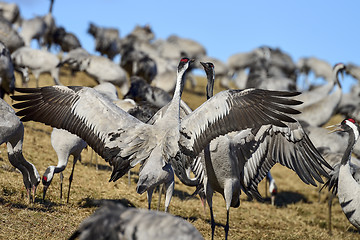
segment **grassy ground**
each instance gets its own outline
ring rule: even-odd
[[[7,156],[6,148],[3,143],[0,148],[0,239],[65,239],[69,237],[83,219],[89,216],[98,207],[95,200],[106,199],[122,199],[130,202],[137,207],[145,209],[147,205],[146,194],[140,195],[135,192],[137,177],[134,173],[130,187],[125,176],[114,183],[107,182],[111,173],[111,169],[104,160],[98,157],[99,169],[95,170],[95,159],[90,148],[82,153],[82,163],[76,164],[69,205],[65,200],[59,200],[59,177],[55,176],[53,181],[47,192],[46,202],[42,203],[42,187],[40,183],[35,204],[28,204],[21,174],[10,165]],[[327,213],[326,194],[322,194],[320,203],[318,200],[318,189],[314,187],[305,185],[293,172],[277,164],[271,171],[279,188],[279,193],[276,200],[276,206],[271,206],[268,201],[264,203],[249,201],[243,195],[240,208],[230,210],[230,226],[229,239],[360,239],[360,235],[347,220],[335,198],[333,205],[333,236],[327,234]],[[51,128],[40,123],[28,122],[25,126],[25,135],[23,151],[26,159],[35,164],[41,176],[49,165],[57,165],[56,155],[50,144],[50,136]],[[207,207],[205,212],[198,198],[189,198],[194,189],[183,185],[177,179],[175,189],[175,193],[170,206],[170,213],[180,216],[191,222],[203,235],[207,239],[211,238],[210,216]],[[224,227],[226,220],[226,213],[224,200],[220,194],[214,194],[214,212],[217,225],[214,238],[219,239],[224,239]],[[199,84],[194,90],[187,86],[182,97],[192,108],[196,107],[205,100],[204,91],[205,81],[198,78]],[[60,81],[65,85],[76,85],[95,86],[95,82],[82,73],[73,77],[64,69],[61,73]],[[70,173],[72,162],[71,157],[69,166],[64,172],[64,191],[66,194],[68,185],[67,179]],[[54,84],[48,74],[40,77],[40,86]],[[158,196],[154,193],[153,202],[153,209],[157,206]],[[263,181],[260,185],[260,191],[265,197],[265,186]],[[33,88],[35,80],[31,78],[29,86]],[[132,173],[138,172],[136,167]],[[6,101],[12,102],[7,96]],[[20,86],[19,80],[16,86]]]

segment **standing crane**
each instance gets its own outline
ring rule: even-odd
[[[69,201],[70,191],[73,178],[74,169],[76,164],[78,160],[81,161],[81,153],[83,149],[87,146],[86,142],[77,136],[65,130],[61,129],[53,128],[51,135],[51,143],[56,153],[58,158],[58,162],[57,166],[49,166],[45,171],[42,180],[43,186],[43,201],[45,198],[46,192],[52,181],[55,173],[60,173],[60,200],[62,197],[62,193],[63,175],[62,173],[65,169],[67,165],[70,155],[73,155],[73,165],[69,179],[69,185],[67,199],[67,204]]]
[[[266,175],[275,163],[279,163],[295,171],[304,183],[316,186],[315,179],[319,182],[323,182],[320,175],[328,176],[321,165],[331,168],[317,151],[307,136],[298,122],[292,122],[280,127],[271,124],[267,124],[231,133],[217,138],[211,141],[208,147],[204,149],[204,156],[197,159],[198,163],[192,163],[196,166],[203,165],[194,171],[196,176],[200,176],[200,181],[204,186],[206,199],[210,209],[212,236],[212,240],[214,236],[215,224],[212,206],[212,197],[214,192],[218,192],[222,194],[225,200],[227,213],[227,219],[225,227],[225,239],[227,239],[229,228],[229,211],[230,207],[240,207],[240,193],[242,189],[250,198],[254,197],[262,201],[262,197],[258,191],[258,184]],[[208,82],[207,87],[207,98],[212,99],[214,81],[215,77],[214,64],[207,62],[202,64],[207,75]]]
[[[336,132],[338,131],[345,132],[349,134],[348,146],[343,155],[340,163],[335,166],[333,171],[330,174],[331,177],[325,185],[329,187],[329,191],[333,193],[338,195],[339,202],[342,209],[349,222],[359,230],[360,230],[360,208],[359,210],[360,202],[360,165],[354,165],[351,161],[351,156],[353,148],[359,138],[360,134],[360,126],[352,119],[344,119],[340,124],[332,126],[336,128],[331,132]]]

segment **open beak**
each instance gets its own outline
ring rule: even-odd
[[[340,132],[344,131],[344,130],[341,125],[342,124],[338,124],[334,125],[328,126],[326,127],[327,129],[334,128],[334,129],[327,133],[330,133],[328,134],[336,132]]]

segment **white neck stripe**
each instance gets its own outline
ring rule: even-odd
[[[355,141],[357,141],[359,137],[359,132],[357,126],[352,122],[348,120],[346,120],[346,124],[350,127],[351,127],[354,133],[355,137]]]

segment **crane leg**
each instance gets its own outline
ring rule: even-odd
[[[165,212],[168,212],[168,210],[172,196],[174,191],[174,187],[175,183],[174,180],[173,181],[166,183],[165,184],[166,193],[164,194],[166,195],[165,198]]]
[[[60,199],[62,199],[62,195],[63,181],[63,175],[61,171],[60,176]]]
[[[131,184],[131,171],[129,168],[128,175],[128,186],[132,185]]]
[[[213,240],[214,238],[215,224],[213,213],[213,211],[212,206],[209,206],[211,219],[211,227],[212,235],[211,239]]]
[[[154,189],[153,188],[149,188],[147,191],[147,194],[148,206],[149,211],[151,208],[151,204],[153,191]]]
[[[157,209],[159,212],[160,208],[161,202],[162,193],[164,186],[162,183],[160,186],[159,184],[159,193],[158,202]]]
[[[98,171],[98,158],[96,153],[95,156],[95,161],[96,167],[96,171]]]
[[[72,170],[69,178],[69,185],[67,199],[67,203],[69,203],[69,197],[70,193],[71,185],[73,179],[74,169],[77,161],[78,160],[74,158]]]
[[[229,228],[229,209],[227,209],[227,219],[225,227],[225,240],[227,240],[228,236]]]
[[[95,150],[92,150],[90,158],[90,161],[92,164],[93,154],[95,155],[95,159],[96,171],[98,170],[98,165],[97,156],[94,151]]]
[[[205,187],[206,199],[209,206],[211,221],[211,225],[212,235],[211,239],[214,240],[215,222],[213,214],[212,203],[213,191],[209,184],[208,184],[207,180],[205,180],[204,185]]]
[[[37,187],[36,186],[32,186],[32,191],[31,189],[32,193],[31,194],[33,204],[35,202],[35,198],[36,192]]]
[[[31,190],[29,187],[27,190],[26,188],[29,205],[30,204],[32,203]]]

